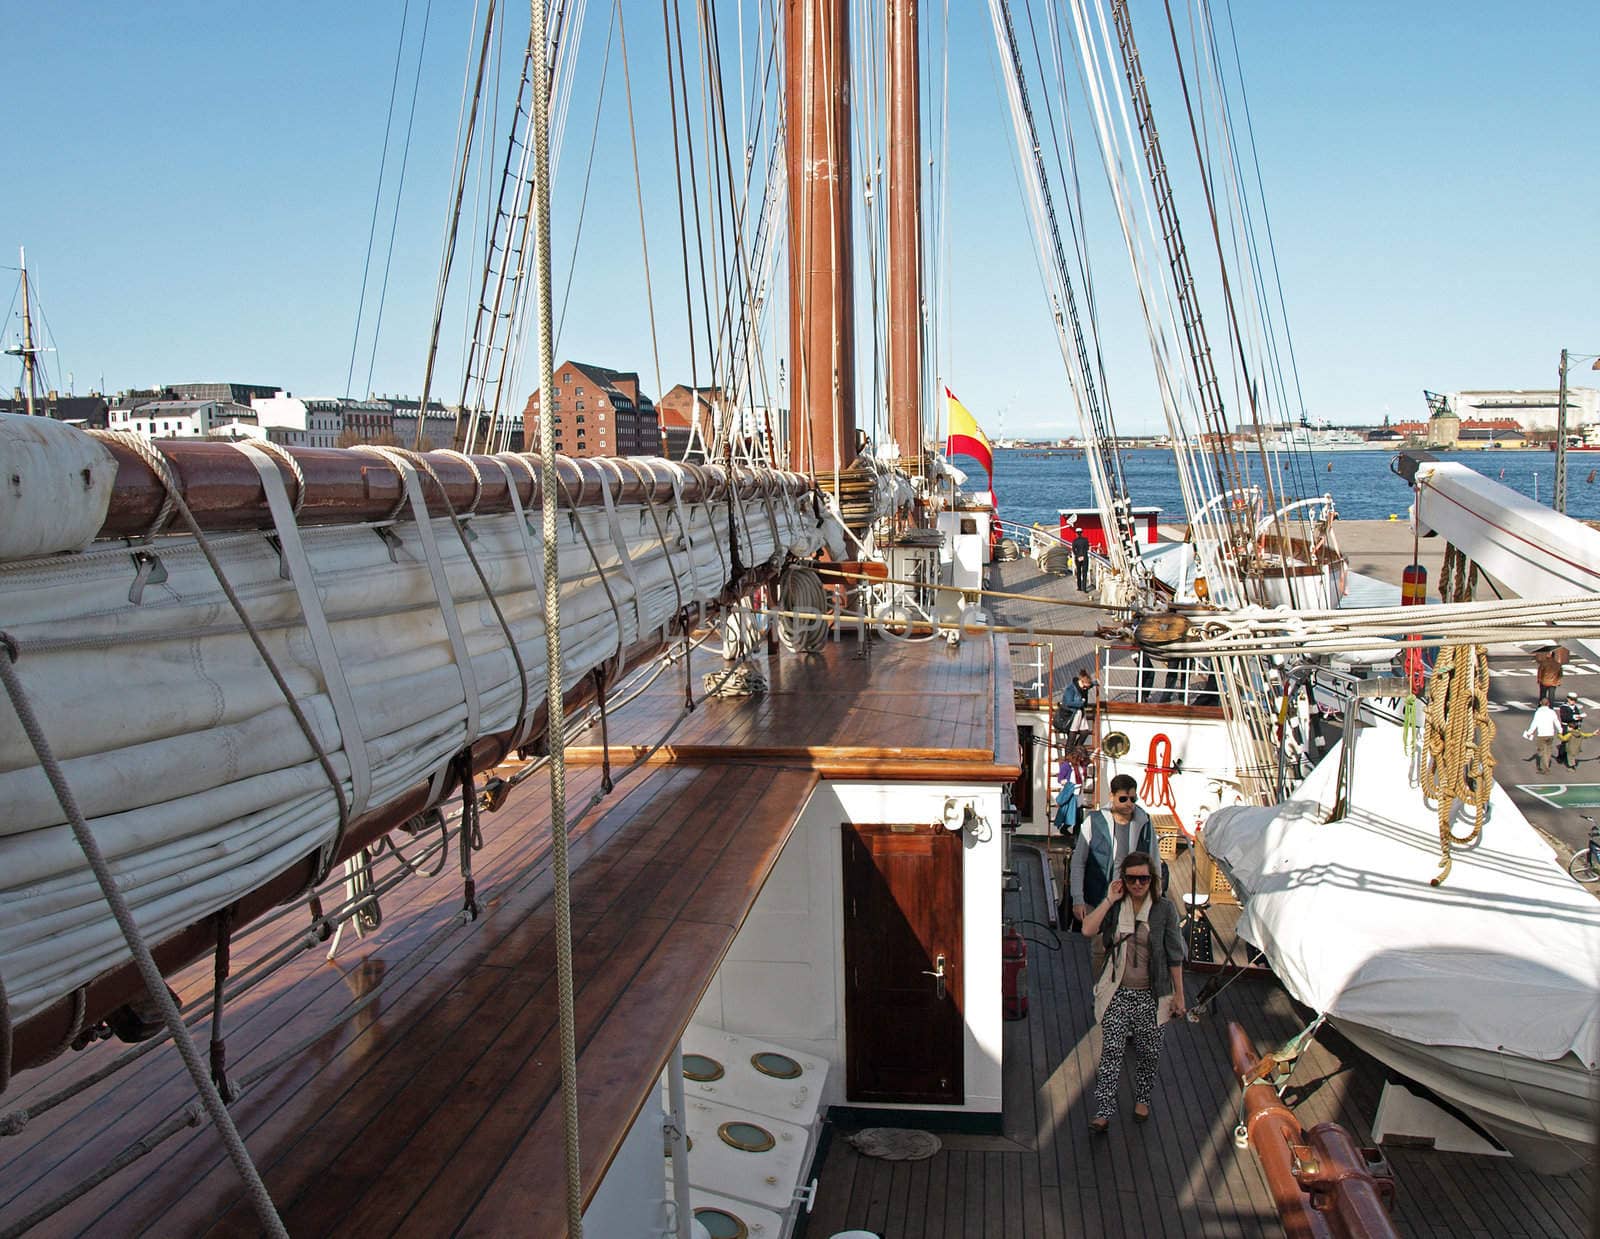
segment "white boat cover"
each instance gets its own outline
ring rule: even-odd
[[[1453,849],[1453,870],[1440,888],[1429,885],[1439,868],[1437,811],[1422,796],[1398,726],[1377,722],[1359,732],[1349,815],[1327,823],[1336,795],[1342,748],[1337,745],[1285,803],[1270,808],[1236,807],[1217,810],[1204,827],[1205,846],[1229,875],[1246,908],[1239,929],[1263,951],[1291,993],[1310,1008],[1420,1044],[1470,1047],[1553,1062],[1571,1052],[1592,1072],[1600,1058],[1600,902],[1564,872],[1551,850],[1497,784],[1480,843]],[[1455,830],[1465,835],[1471,822],[1462,819]]]

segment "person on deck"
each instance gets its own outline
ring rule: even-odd
[[[1569,691],[1564,702],[1556,708],[1561,730],[1557,759],[1562,761],[1570,770],[1578,768],[1584,735],[1580,729],[1587,716],[1576,691]]]
[[[1075,569],[1077,589],[1081,592],[1087,592],[1090,551],[1090,543],[1083,529],[1079,527],[1070,545]]]
[[[1541,773],[1548,773],[1556,740],[1561,731],[1561,722],[1556,710],[1548,703],[1541,700],[1522,738],[1534,740],[1536,746],[1535,757],[1536,768]]]
[[[1081,668],[1069,683],[1063,694],[1060,712],[1064,726],[1057,728],[1066,734],[1069,747],[1082,742],[1090,731],[1088,713],[1097,685],[1089,668]]]
[[[1184,953],[1177,910],[1161,887],[1160,877],[1150,853],[1134,850],[1121,861],[1121,877],[1111,883],[1106,894],[1084,921],[1084,934],[1100,936],[1108,958],[1094,989],[1096,1016],[1102,1027],[1102,1049],[1094,1086],[1094,1116],[1089,1125],[1091,1133],[1104,1133],[1109,1127],[1116,1100],[1127,1041],[1133,1040],[1136,1059],[1133,1117],[1136,1122],[1147,1121],[1159,1062],[1163,1027],[1168,1019],[1186,1014],[1183,974]]]
[[[1569,661],[1569,651],[1560,645],[1538,651],[1534,656],[1537,669],[1538,703],[1554,706],[1562,679],[1564,665]]]
[[[1156,844],[1153,825],[1148,813],[1136,803],[1136,781],[1130,774],[1118,774],[1110,783],[1110,809],[1096,809],[1087,816],[1071,858],[1068,887],[1074,916],[1082,923],[1091,909],[1102,901],[1122,860],[1135,851],[1154,852]]]

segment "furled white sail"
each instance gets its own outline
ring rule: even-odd
[[[16,667],[74,792],[147,938],[155,941],[227,905],[331,841],[339,818],[330,782],[192,538],[179,534],[150,545],[161,571],[143,576],[127,545],[101,543],[84,552],[0,564],[1,626],[21,649]],[[449,518],[289,531],[210,535],[210,542],[332,762],[353,816],[433,777],[475,737],[512,729],[543,702],[546,672],[538,524],[512,512],[471,518],[468,535],[528,674],[524,692],[505,632]],[[728,501],[588,508],[561,514],[562,641],[567,688],[624,648],[670,628],[681,608],[714,601],[730,580],[735,536],[740,563],[748,567],[816,548],[823,533],[808,501],[777,493],[738,502],[730,525]],[[126,959],[127,951],[15,715],[0,698],[0,969],[14,1023]],[[305,617],[325,619],[325,641]]]

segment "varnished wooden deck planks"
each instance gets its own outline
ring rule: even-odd
[[[611,725],[609,739],[613,762],[638,756],[676,721],[664,758],[691,762],[737,750],[745,760],[773,760],[815,768],[824,775],[857,775],[870,768],[888,778],[924,768],[928,760],[983,769],[1016,766],[1017,754],[1008,659],[1000,637],[971,637],[952,650],[943,642],[872,641],[864,658],[856,641],[829,642],[819,653],[802,657],[757,655],[755,663],[768,679],[768,691],[752,697],[702,700],[692,715],[682,719],[682,677],[664,676]],[[568,751],[572,762],[593,763],[603,752],[593,733]],[[725,668],[721,658],[701,650],[691,663],[698,697],[701,674]]]
[[[816,1209],[807,1221],[807,1239],[857,1226],[891,1239],[955,1236],[1150,1236],[1219,1239],[1283,1233],[1253,1154],[1236,1152],[1231,1139],[1239,1093],[1227,1066],[1223,1033],[1227,1020],[1239,1020],[1263,1048],[1281,1043],[1300,1029],[1307,1018],[1273,980],[1241,979],[1221,995],[1204,1023],[1171,1025],[1165,1039],[1153,1117],[1145,1126],[1131,1123],[1131,1061],[1124,1075],[1118,1115],[1108,1136],[1091,1137],[1086,1130],[1099,1043],[1092,1025],[1087,942],[1075,937],[1058,952],[1030,944],[1028,966],[1030,1009],[1027,1019],[1005,1024],[1005,1126],[1003,1136],[947,1135],[923,1176],[908,1178],[903,1211],[892,1208],[905,1165],[861,1157],[837,1131],[821,1171]],[[1587,1234],[1588,1184],[1582,1176],[1545,1177],[1517,1169],[1507,1161],[1409,1150],[1387,1150],[1400,1186],[1395,1218],[1403,1235],[1579,1236]],[[1326,1027],[1301,1063],[1288,1094],[1305,1122],[1340,1121],[1367,1143],[1383,1077],[1382,1068]],[[1047,920],[1040,868],[1025,849],[1017,850],[1023,890],[1008,897],[1008,912],[1030,920]],[[918,1207],[913,1183],[927,1183],[929,1192]],[[1189,976],[1191,1002],[1204,978]]]

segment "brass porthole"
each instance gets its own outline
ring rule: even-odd
[[[733,1121],[722,1124],[718,1129],[718,1133],[723,1142],[736,1149],[748,1152],[762,1152],[772,1149],[776,1142],[772,1134],[758,1125],[742,1121]]]
[[[751,1056],[751,1064],[758,1072],[774,1078],[787,1080],[799,1078],[803,1072],[801,1065],[794,1059],[786,1055],[774,1052],[759,1052]]]
[[[739,1218],[723,1209],[711,1207],[703,1207],[694,1209],[694,1219],[704,1227],[712,1239],[747,1239],[749,1232],[748,1226]]]
[[[685,1078],[697,1082],[708,1082],[720,1079],[725,1075],[724,1067],[716,1060],[706,1055],[695,1053],[683,1055],[682,1072]]]

